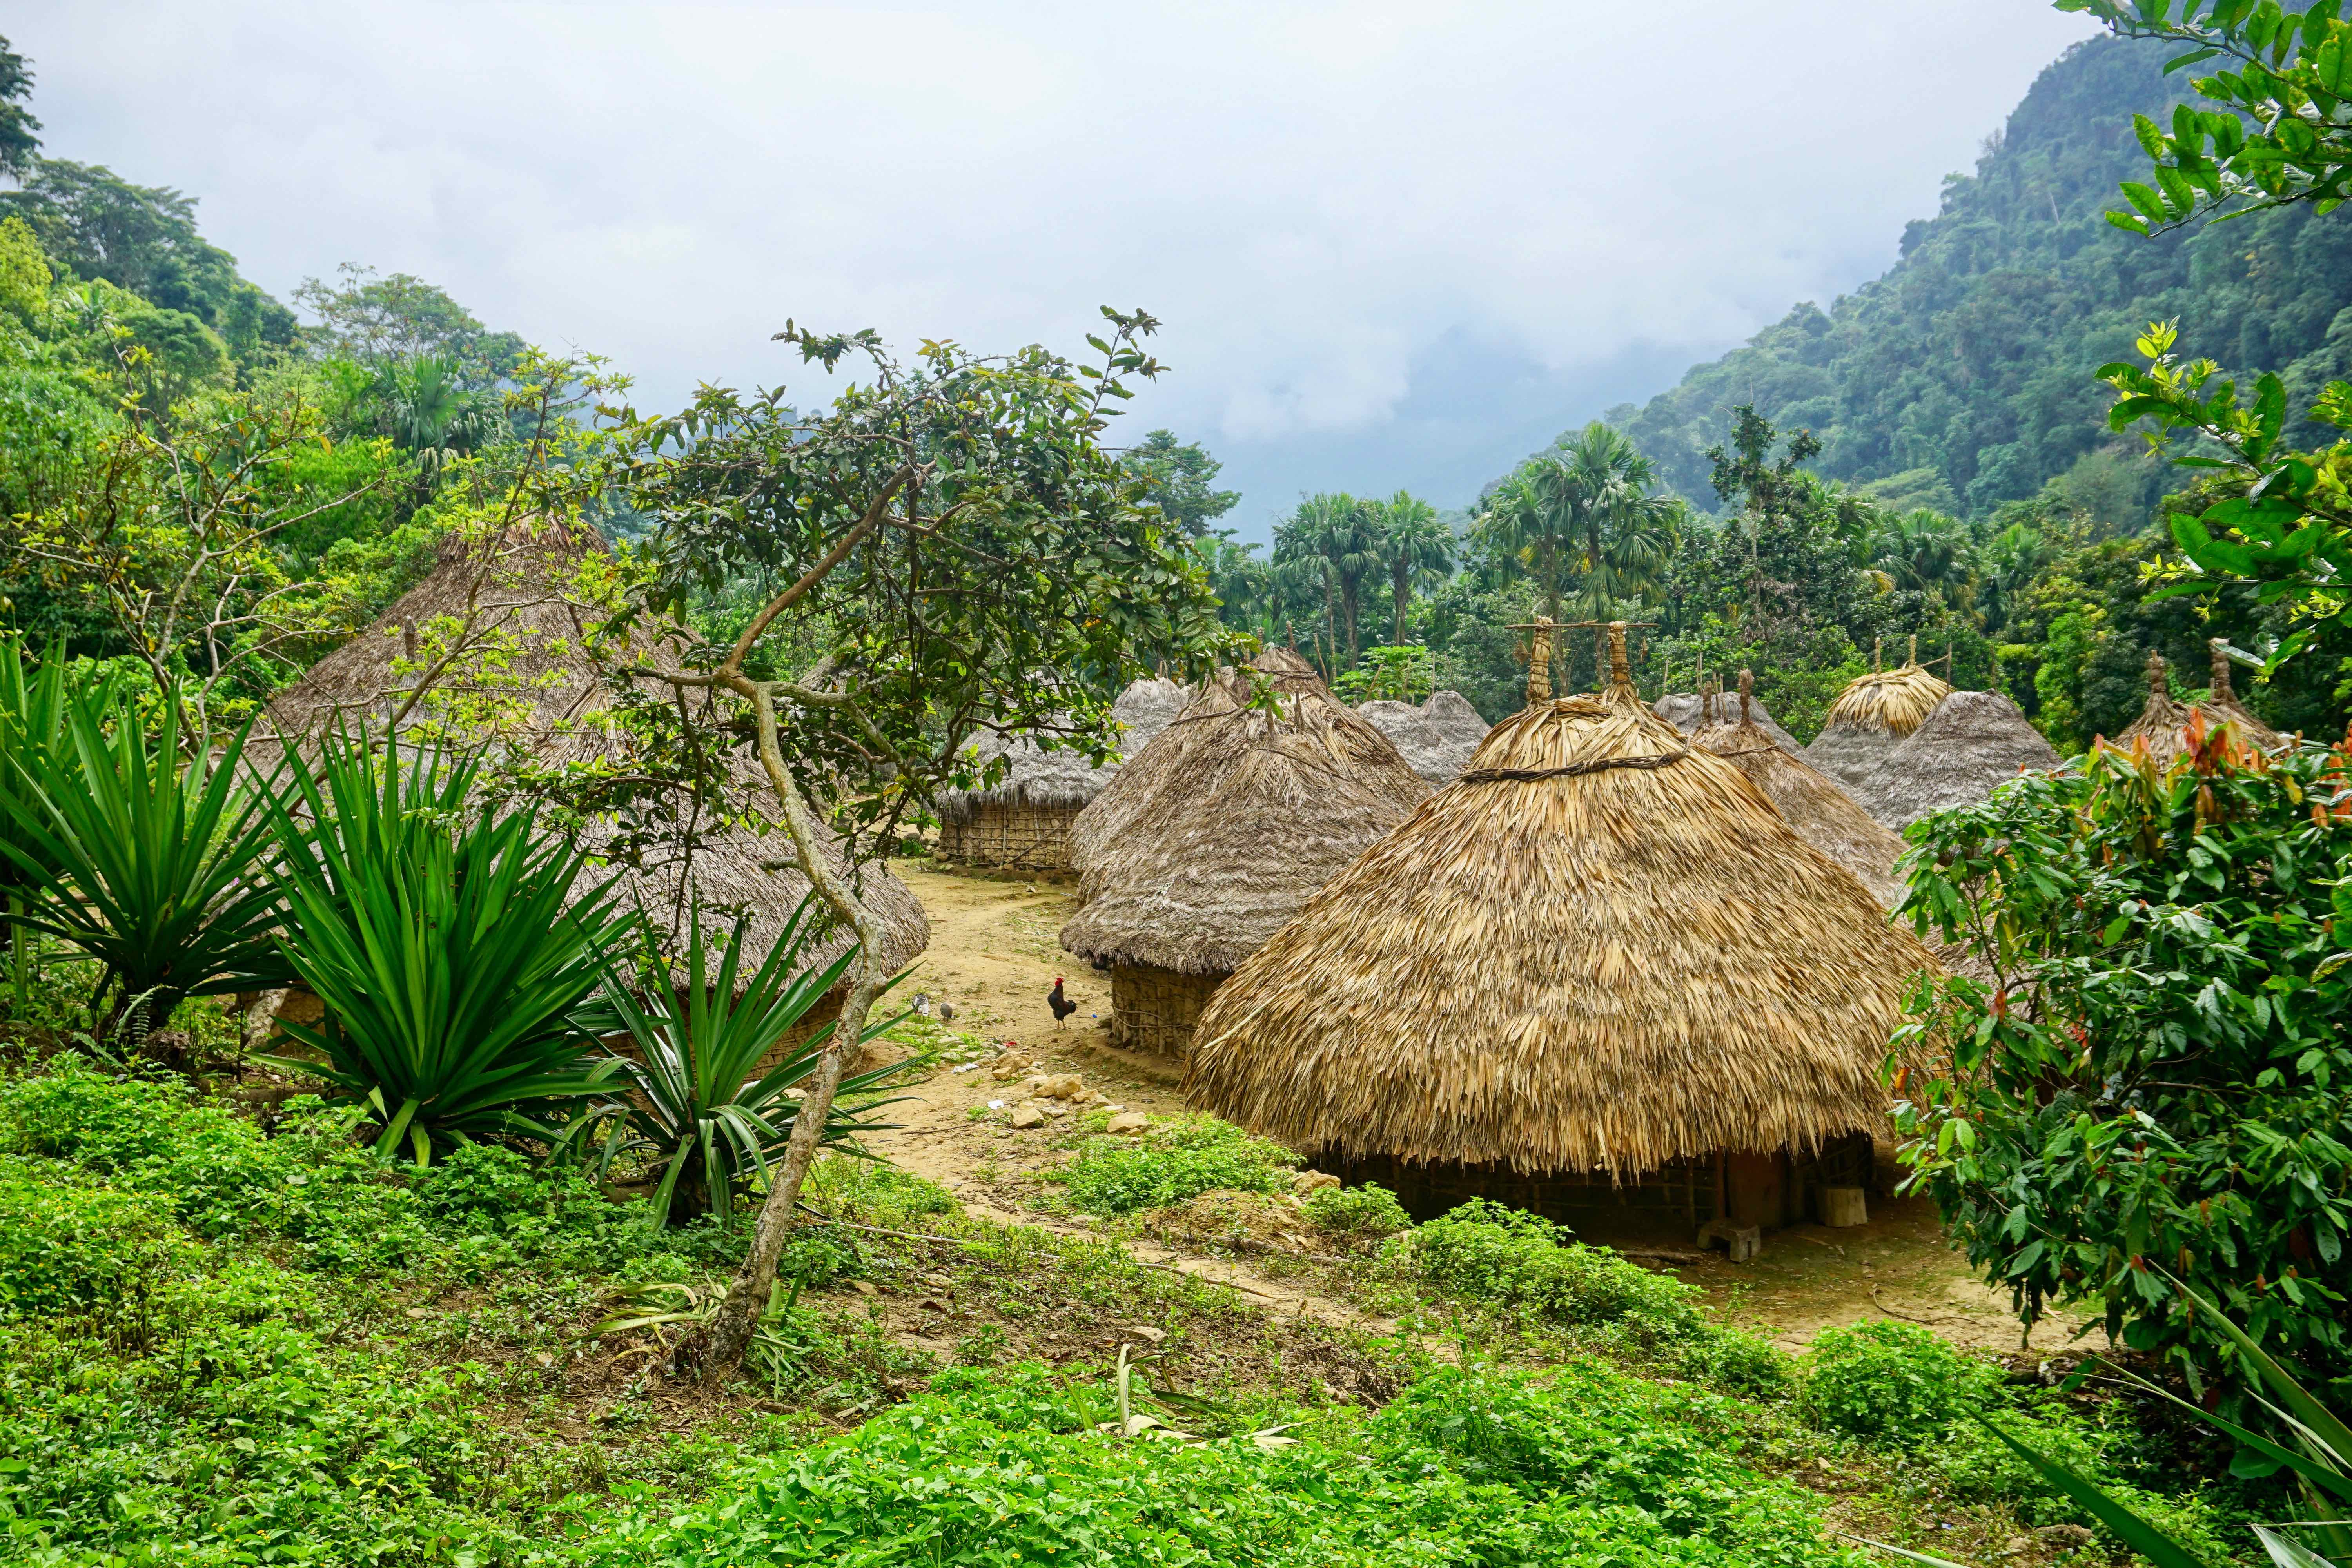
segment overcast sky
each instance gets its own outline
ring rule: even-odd
[[[1209,445],[1245,499],[1233,520],[1255,537],[1305,489],[1414,490],[1453,507],[1527,451],[1618,401],[1647,396],[1807,298],[1823,302],[1891,264],[1904,221],[1934,212],[1942,175],[1966,167],[2041,68],[2091,27],[2038,0],[1776,0],[1747,5],[1568,0],[1522,6],[1004,5],[950,8],[648,5],[239,5],[13,0],[5,29],[34,68],[47,152],[197,195],[205,233],[278,296],[349,259],[440,284],[492,326],[605,353],[638,378],[640,408],[677,405],[702,380],[815,387],[769,338],[786,320],[1002,348],[1036,341],[1075,348],[1100,302],[1151,310],[1172,374],[1136,403],[1132,433],[1162,424]]]

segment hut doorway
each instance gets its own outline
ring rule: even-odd
[[[1772,1230],[1822,1217],[1820,1193],[1825,1186],[1869,1187],[1872,1184],[1872,1143],[1866,1132],[1833,1140],[1818,1152],[1718,1152],[1613,1180],[1606,1171],[1529,1174],[1503,1166],[1414,1163],[1386,1156],[1349,1159],[1329,1152],[1309,1163],[1353,1185],[1370,1181],[1391,1190],[1416,1224],[1435,1218],[1475,1197],[1539,1215],[1594,1242],[1677,1239],[1687,1244],[1697,1228],[1721,1217],[1738,1226]]]
[[[1192,974],[1153,967],[1114,963],[1111,973],[1112,1007],[1110,1043],[1116,1047],[1181,1059],[1189,1049],[1200,1015],[1226,975],[1223,973]]]

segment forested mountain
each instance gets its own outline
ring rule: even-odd
[[[2133,335],[2149,321],[2180,319],[2186,353],[2210,355],[2232,371],[2281,370],[2299,409],[2326,381],[2352,374],[2352,211],[2319,217],[2305,205],[2147,239],[2107,223],[2120,181],[2146,177],[2147,157],[2132,132],[2135,112],[2162,116],[2187,89],[2184,76],[2164,77],[2162,63],[2179,51],[2164,44],[2103,37],[2077,46],[2043,71],[1969,174],[1948,178],[1938,216],[1907,225],[1896,266],[1824,311],[1811,302],[1646,404],[1612,408],[1606,421],[1632,436],[1671,486],[1699,506],[1716,507],[1705,450],[1727,439],[1733,407],[1748,403],[1780,428],[1811,428],[1823,445],[1814,470],[1832,479],[1873,486],[1886,500],[1978,517],[2057,479],[2069,498],[2118,529],[2140,521],[2162,478],[2104,430],[2108,393],[2091,380],[2101,363],[2130,358]]]

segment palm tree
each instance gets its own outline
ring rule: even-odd
[[[1337,668],[1353,668],[1360,658],[1359,624],[1363,584],[1382,565],[1367,504],[1347,494],[1326,492],[1305,499],[1291,520],[1276,527],[1274,561],[1302,575],[1318,576],[1324,590],[1331,652],[1328,662]],[[1338,661],[1343,634],[1347,658],[1343,667]]]
[[[1401,489],[1386,502],[1373,503],[1376,545],[1389,574],[1394,598],[1394,642],[1401,645],[1405,641],[1406,616],[1413,587],[1453,569],[1453,536],[1429,503]]]
[[[1915,590],[1927,598],[1937,600],[1954,612],[1965,614],[1973,608],[1979,576],[1972,557],[1972,544],[1963,523],[1924,507],[1889,519],[1876,541],[1873,565],[1896,586]]]
[[[1601,421],[1593,421],[1581,431],[1557,465],[1564,470],[1564,497],[1572,539],[1570,563],[1581,578],[1575,605],[1585,619],[1607,618],[1623,601],[1649,602],[1659,586],[1661,574],[1673,547],[1674,502],[1651,493],[1655,481],[1652,465],[1629,438]]]

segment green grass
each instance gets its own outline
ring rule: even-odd
[[[374,1159],[347,1115],[298,1103],[271,1130],[175,1085],[125,1080],[68,1065],[0,1079],[0,1560],[72,1568],[287,1563],[559,1568],[752,1563],[1707,1564],[1860,1568],[1825,1521],[1987,1563],[2011,1532],[2076,1517],[1973,1422],[1984,1409],[2221,1551],[2233,1543],[2237,1493],[2182,1491],[2180,1458],[2117,1405],[2008,1387],[1973,1363],[1902,1337],[1858,1336],[1797,1361],[1706,1318],[1676,1285],[1525,1217],[1475,1207],[1397,1236],[1349,1269],[1408,1301],[1406,1330],[1384,1340],[1252,1310],[1234,1294],[1104,1242],[968,1219],[938,1186],[877,1163],[828,1157],[809,1200],[836,1222],[796,1234],[784,1266],[803,1285],[763,1374],[714,1400],[661,1380],[650,1335],[588,1336],[635,1289],[722,1280],[743,1240],[740,1220],[659,1232],[578,1178],[493,1147],[460,1148],[428,1171]],[[1238,1134],[1198,1122],[1161,1143],[1097,1141],[1078,1154],[1148,1194],[1212,1173],[1285,1179],[1287,1163]],[[1138,1404],[1194,1442],[1120,1435],[1113,1363],[1119,1342],[1137,1354]],[[1445,1365],[1446,1340],[1475,1345],[1467,1365]]]
[[[1287,1189],[1297,1157],[1290,1151],[1213,1118],[1194,1117],[1160,1121],[1140,1138],[1099,1136],[1088,1139],[1055,1177],[1066,1184],[1072,1205],[1097,1215],[1123,1215],[1179,1203],[1213,1190],[1266,1193]]]

